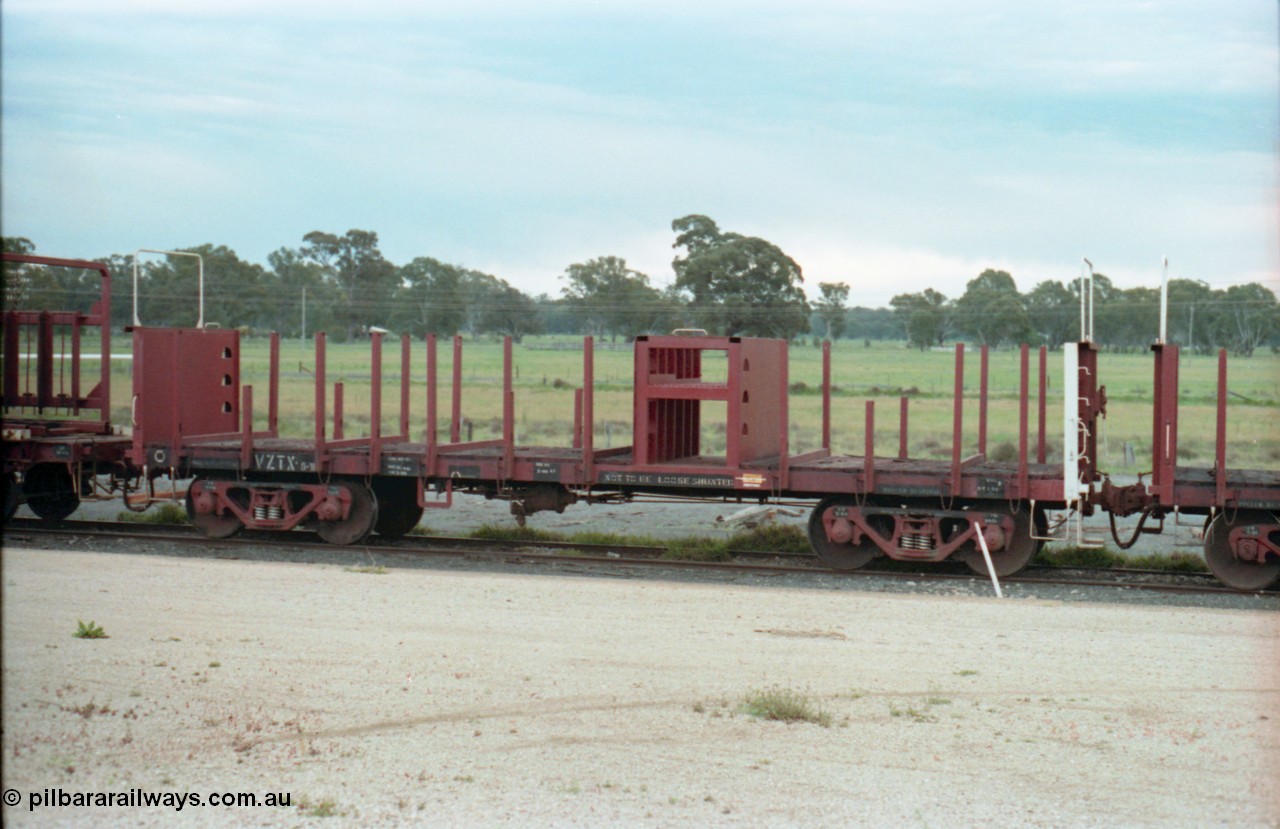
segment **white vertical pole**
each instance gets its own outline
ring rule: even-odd
[[[1167,328],[1168,290],[1168,260],[1166,255],[1163,259],[1163,274],[1160,299],[1160,312],[1159,335],[1158,344],[1164,345],[1166,341]]]
[[[301,338],[305,346],[306,340],[306,286],[304,285],[302,289],[301,329]]]
[[[1086,331],[1086,312],[1085,307],[1086,297],[1085,272],[1082,267],[1079,281],[1080,303],[1080,332],[1079,339],[1083,340],[1087,338]],[[1089,262],[1086,258],[1084,262]]]
[[[1080,489],[1078,477],[1079,433],[1078,403],[1079,393],[1078,356],[1077,347],[1067,343],[1064,347],[1063,370],[1063,471],[1064,475],[1063,488],[1064,500],[1068,509],[1078,500]]]
[[[1087,318],[1086,314],[1086,296],[1083,273],[1082,273],[1081,296],[1081,341],[1093,341],[1093,324],[1094,320],[1093,307],[1093,285],[1094,269],[1090,260],[1083,258],[1084,264],[1088,267],[1087,304]]]
[[[985,539],[982,525],[978,522],[975,526],[979,543],[989,575],[998,598],[1002,599],[1003,595],[1001,587],[993,564],[988,545]]]

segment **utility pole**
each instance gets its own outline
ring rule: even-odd
[[[305,284],[302,288],[302,309],[301,336],[302,342],[305,348],[306,342],[306,288]]]

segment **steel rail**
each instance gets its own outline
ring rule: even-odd
[[[952,573],[910,569],[838,571],[810,565],[748,564],[731,561],[704,561],[660,558],[664,548],[581,544],[532,540],[516,541],[416,536],[377,543],[336,547],[307,532],[291,532],[287,540],[273,533],[249,533],[216,542],[192,532],[173,532],[171,527],[120,522],[61,522],[56,524],[28,519],[16,519],[9,523],[8,536],[27,532],[35,535],[97,537],[108,539],[225,546],[281,548],[298,550],[431,557],[480,557],[496,560],[536,563],[618,565],[745,573],[761,575],[803,575],[833,578],[969,582],[983,578],[977,573]],[[1103,572],[1128,576],[1157,574],[1166,577],[1199,580],[1198,584],[1121,580],[1110,578],[1066,578],[1019,575],[1003,579],[1006,584],[1124,589],[1183,594],[1280,596],[1280,589],[1275,588],[1251,593],[1234,590],[1213,582],[1209,574],[1150,571],[1107,570]],[[734,555],[801,558],[801,554],[743,551]],[[533,552],[529,549],[573,550],[575,555]],[[1087,568],[1046,568],[1088,573]]]

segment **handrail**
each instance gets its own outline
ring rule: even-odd
[[[152,253],[173,256],[183,256],[194,257],[198,263],[198,319],[195,328],[200,329],[205,328],[204,317],[204,287],[203,260],[201,255],[189,252],[152,249],[138,249],[135,253],[133,259],[133,326],[142,327],[138,312],[138,286],[139,278],[138,253]]]

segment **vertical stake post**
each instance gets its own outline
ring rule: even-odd
[[[1037,464],[1045,464],[1047,457],[1047,438],[1046,434],[1047,420],[1047,347],[1041,346],[1039,350],[1038,399],[1038,431]]]
[[[407,442],[409,440],[410,402],[411,343],[409,335],[402,335],[401,344],[400,410],[399,431],[399,440]]]
[[[1227,474],[1226,468],[1227,388],[1227,349],[1220,349],[1218,355],[1218,379],[1217,412],[1214,477],[1215,481],[1215,506],[1221,509],[1225,507]]]
[[[462,388],[462,339],[461,335],[454,335],[453,342],[452,383],[451,394],[452,398],[450,438],[452,444],[460,443]]]
[[[583,477],[588,487],[594,481],[594,455],[593,451],[594,437],[594,338],[588,335],[584,340],[584,367],[581,442],[583,461]]]
[[[980,383],[978,452],[985,458],[987,452],[988,408],[989,346],[983,343],[980,350]]]
[[[279,383],[280,337],[277,332],[273,332],[270,337],[269,397],[268,404],[268,431],[271,437],[278,437]]]
[[[369,472],[378,473],[381,468],[382,430],[381,426],[382,406],[382,334],[378,332],[371,332],[371,399],[370,422],[370,449]]]
[[[875,488],[875,459],[874,455],[875,443],[875,400],[866,400],[865,405],[864,487],[864,492],[869,493],[873,492]]]
[[[1018,497],[1025,499],[1029,497],[1029,470],[1028,465],[1029,443],[1029,345],[1023,344],[1020,351],[1019,408],[1018,477]]]
[[[325,441],[326,401],[327,393],[325,373],[325,333],[316,331],[315,338],[315,368],[314,372],[315,388],[315,454],[316,472],[322,471],[325,458]]]
[[[953,405],[953,432],[952,461],[950,481],[950,491],[953,496],[959,493],[961,474],[961,452],[963,411],[964,343],[957,343],[955,347],[955,371]]]
[[[821,447],[829,452],[831,448],[831,344],[829,340],[824,340],[822,346],[822,420]]]
[[[428,334],[426,345],[427,352],[426,361],[426,386],[427,390],[426,429],[426,476],[435,476],[436,458],[438,442],[437,425],[438,414],[437,409],[438,378],[437,369],[437,340],[435,334]]]
[[[899,449],[898,458],[905,461],[908,457],[908,444],[909,440],[908,431],[908,418],[909,398],[905,396],[900,397],[899,414]]]

